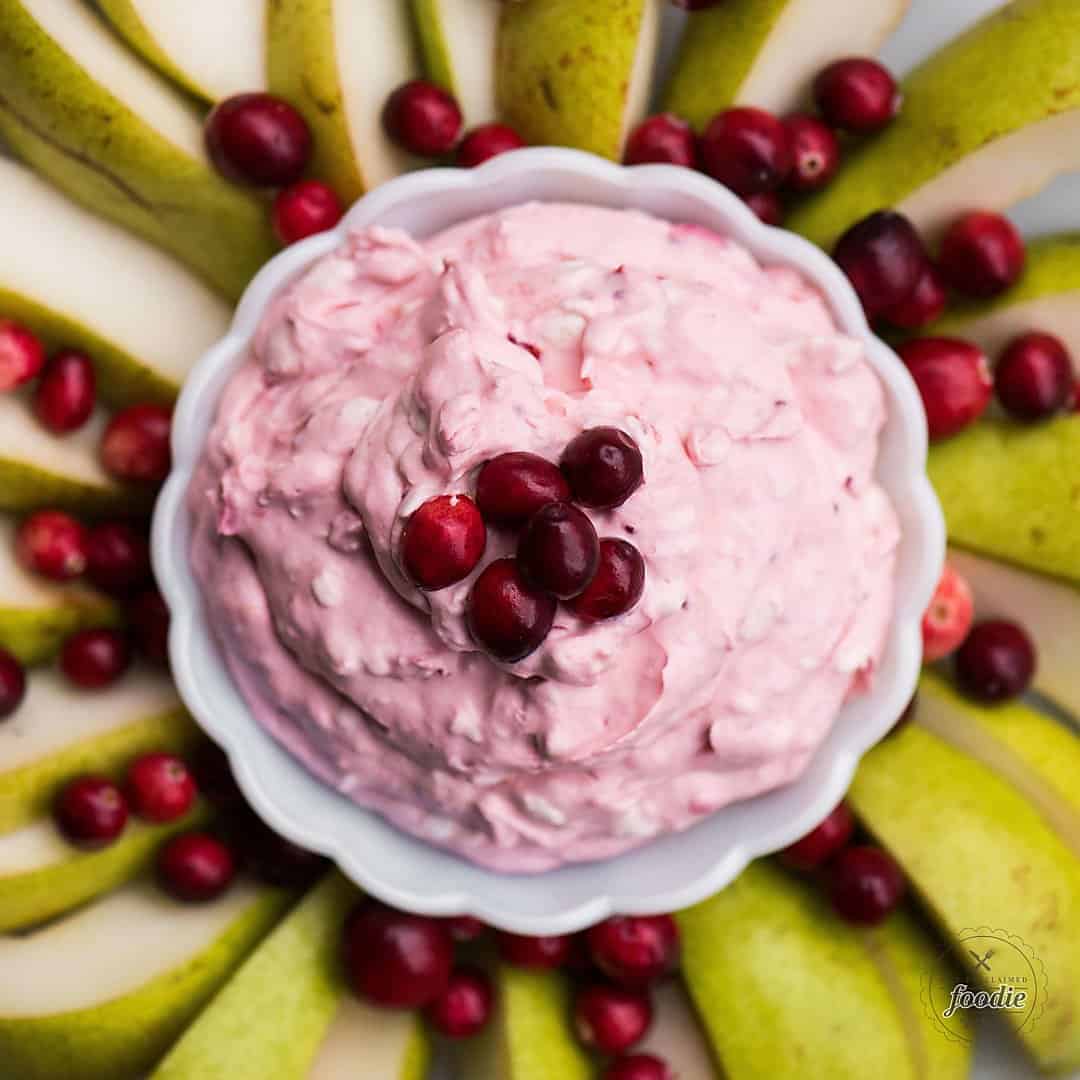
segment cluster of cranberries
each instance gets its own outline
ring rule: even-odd
[[[492,656],[509,664],[525,658],[543,642],[552,626],[559,600],[579,618],[592,623],[624,614],[638,602],[644,587],[645,565],[639,550],[622,538],[600,538],[590,517],[581,509],[610,510],[622,505],[644,481],[641,451],[629,434],[611,426],[585,429],[566,446],[558,465],[530,452],[508,452],[486,462],[477,475],[475,500],[460,494],[439,496],[426,501],[409,519],[403,532],[401,554],[406,573],[422,589],[433,592],[465,579],[479,564],[487,546],[487,526],[519,531],[516,556],[493,560],[474,581],[465,608],[472,638]]]

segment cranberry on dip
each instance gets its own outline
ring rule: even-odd
[[[475,219],[422,242],[394,228],[357,231],[276,297],[224,395],[188,496],[194,522],[193,563],[214,632],[238,687],[260,723],[323,781],[417,836],[492,868],[525,873],[617,854],[800,776],[845,702],[872,681],[892,610],[898,519],[874,475],[886,398],[860,342],[840,333],[823,297],[794,270],[764,267],[726,236],[629,211],[534,203]]]

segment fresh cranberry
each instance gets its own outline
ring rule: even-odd
[[[767,111],[751,107],[737,107],[721,113],[711,120],[702,137],[702,155],[705,172],[741,196],[778,189],[785,181],[792,168],[792,153],[787,131],[780,120]]]
[[[229,847],[216,837],[204,832],[190,832],[170,839],[159,852],[156,863],[157,878],[162,888],[176,899],[187,902],[208,902],[220,897],[228,888],[236,875],[236,864]]]
[[[569,482],[574,501],[588,507],[598,509],[610,509],[622,505],[637,489],[643,481],[643,459],[637,444],[629,434],[615,427],[603,426],[585,430],[571,440],[564,450],[559,464]]]
[[[386,104],[383,115],[384,128],[392,140],[411,153],[429,157],[437,157],[452,151],[460,138],[462,127],[462,114],[453,96],[434,84],[424,80],[413,80],[401,86],[392,93]]]
[[[19,525],[15,539],[16,558],[27,570],[56,581],[72,580],[86,571],[88,559],[88,531],[76,520],[62,511],[42,510],[32,514]]]
[[[586,935],[590,955],[599,970],[622,985],[634,987],[643,986],[669,973],[677,964],[680,944],[678,927],[671,915],[663,914],[652,916],[614,916],[590,928]]]
[[[902,96],[892,75],[881,63],[869,58],[848,58],[836,61],[824,69],[815,79],[813,89],[815,101],[824,118],[832,127],[855,134],[866,134],[878,131],[887,126],[899,112],[902,102]]]
[[[329,185],[317,180],[304,180],[287,187],[276,196],[272,210],[272,224],[279,241],[284,245],[290,245],[308,237],[331,229],[338,224],[343,214],[343,209],[340,199]]]
[[[437,920],[394,910],[377,903],[365,902],[352,912],[346,922],[344,938],[345,966],[350,984],[358,995],[383,1007],[411,1009],[427,1006],[440,997],[449,985],[453,959],[453,945],[447,928]]]
[[[475,581],[467,601],[466,612],[468,626],[475,641],[495,658],[508,663],[513,663],[525,658],[543,642],[552,626],[556,610],[556,600],[548,594],[534,587],[524,578],[516,559],[504,558],[491,562]]]
[[[500,931],[497,935],[497,943],[499,955],[505,962],[518,967],[536,970],[551,970],[563,967],[570,959],[573,948],[573,938],[568,935],[535,936],[515,934],[507,931]]]
[[[840,852],[830,864],[828,890],[833,908],[847,923],[863,926],[878,925],[897,908],[906,891],[906,884],[903,873],[895,861],[886,851],[870,845],[850,846]]]
[[[958,293],[977,298],[992,298],[1007,290],[1018,280],[1025,266],[1026,254],[1023,240],[1014,225],[1000,214],[989,212],[973,212],[963,216],[951,225],[943,238],[939,261],[945,279]]]
[[[160,592],[154,586],[140,591],[128,602],[126,611],[138,651],[146,659],[158,665],[166,665],[168,661],[168,638],[170,623],[170,612]]]
[[[425,1014],[433,1029],[440,1034],[451,1039],[463,1039],[473,1037],[485,1028],[491,1017],[494,1000],[494,992],[490,978],[483,970],[470,966],[464,966],[454,970],[444,991],[427,1006]]]
[[[140,756],[130,766],[127,774],[126,791],[132,809],[139,816],[149,821],[160,823],[172,822],[184,816],[194,804],[197,793],[194,778],[182,760],[170,753],[154,752]]]
[[[785,218],[785,206],[783,200],[777,192],[772,191],[757,193],[744,197],[743,201],[764,224],[780,228]]]
[[[126,522],[113,521],[94,526],[88,531],[86,575],[93,584],[109,593],[123,592],[147,582],[151,575],[149,545],[143,533]]]
[[[0,392],[6,391],[29,381],[38,375],[45,363],[45,350],[40,340],[26,327],[7,319],[0,319]]]
[[[665,1061],[651,1054],[632,1054],[621,1056],[610,1062],[601,1075],[601,1080],[675,1080],[675,1075]]]
[[[631,1048],[645,1036],[653,1020],[653,1008],[647,992],[617,986],[593,985],[579,990],[574,1001],[574,1024],[581,1042],[603,1054],[619,1054]]]
[[[242,804],[242,808],[233,810],[226,824],[226,832],[245,869],[254,877],[265,884],[280,888],[299,889],[308,887],[323,874],[328,864],[325,858],[288,840],[263,823],[249,808]]]
[[[599,560],[599,540],[592,522],[583,511],[567,502],[547,504],[530,519],[521,536],[517,553],[519,565],[526,578],[536,586],[561,599],[568,599],[580,594],[595,576]]]
[[[40,423],[49,430],[57,434],[69,433],[83,426],[92,414],[96,398],[96,387],[93,365],[87,356],[74,350],[64,350],[54,355],[45,366],[34,393],[33,410]]]
[[[1036,668],[1036,656],[1033,644],[1027,633],[1016,623],[1005,620],[987,620],[976,624],[957,652],[955,659],[956,675],[962,689],[971,697],[984,703],[998,703],[1017,697],[1029,687]]]
[[[602,538],[600,542],[598,567],[595,575],[585,590],[568,604],[569,609],[580,618],[588,622],[596,622],[625,614],[635,606],[643,593],[645,577],[644,561],[639,551],[627,541],[616,538]]]
[[[817,190],[827,185],[836,174],[840,163],[840,144],[833,130],[818,118],[805,114],[796,114],[785,118],[784,123],[792,150],[793,166],[787,181],[788,186],[798,192],[808,192]]]
[[[916,338],[901,345],[898,352],[917,384],[925,408],[931,441],[947,438],[962,430],[983,414],[992,396],[992,380],[986,357],[976,345],[959,339],[940,337]]]
[[[151,404],[129,406],[113,416],[104,433],[101,446],[101,459],[106,470],[119,480],[146,483],[160,483],[165,479],[171,466],[170,434],[171,424],[171,410],[163,406]]]
[[[402,539],[402,559],[407,575],[423,590],[436,591],[462,580],[478,565],[486,546],[486,527],[476,503],[465,495],[455,494],[433,497],[422,504],[406,523]]]
[[[914,288],[904,301],[884,311],[884,318],[894,326],[909,330],[919,330],[933,322],[942,315],[948,303],[948,293],[940,274],[931,262],[926,260]]]
[[[525,142],[513,128],[503,124],[492,123],[477,127],[466,134],[457,149],[457,165],[468,168],[475,167],[497,156],[526,146]]]
[[[210,741],[203,741],[192,758],[192,767],[199,791],[215,809],[227,816],[240,812],[246,807],[245,799],[235,780],[227,755],[220,747]]]
[[[0,720],[6,719],[16,711],[25,696],[26,681],[24,668],[15,656],[0,647]]]
[[[117,839],[125,828],[128,818],[128,806],[120,789],[106,777],[88,775],[74,779],[63,788],[54,806],[55,821],[60,831],[71,844],[87,850],[103,848]]]
[[[62,672],[74,684],[85,689],[99,689],[114,683],[124,674],[131,662],[131,652],[126,637],[118,630],[101,628],[78,631],[66,639],[62,648],[59,661]]]
[[[698,139],[689,124],[669,112],[648,118],[634,129],[627,142],[624,158],[625,164],[634,165],[653,163],[665,163],[696,168],[698,163]]]
[[[310,131],[303,117],[292,105],[269,93],[240,93],[219,103],[208,116],[205,127],[205,140],[209,156],[220,173],[231,181],[263,187],[285,187],[300,179],[311,158],[312,140]]]
[[[855,824],[854,817],[847,803],[842,801],[810,832],[780,853],[780,859],[785,865],[800,871],[809,871],[819,868],[848,844],[854,832]]]
[[[1048,333],[1033,332],[1022,335],[1011,342],[999,360],[994,377],[996,394],[1003,408],[1015,419],[1030,422],[1047,419],[1067,407],[1073,390],[1073,368],[1071,356],[1063,342]]]
[[[969,633],[974,618],[974,601],[969,583],[947,563],[922,621],[923,658],[926,663],[936,662],[950,655],[958,649]]]
[[[466,915],[447,917],[444,921],[454,941],[460,943],[468,943],[479,939],[487,930],[486,924],[474,917]]]
[[[899,213],[879,210],[852,226],[839,239],[833,253],[834,259],[849,278],[869,318],[875,319],[906,301],[917,285],[928,260],[920,237],[911,222]]]
[[[555,464],[535,454],[524,452],[507,452],[499,455],[485,463],[477,476],[476,501],[483,517],[488,521],[501,526],[518,526],[523,524],[535,513],[548,503],[564,501],[569,498],[570,490],[565,477]]]

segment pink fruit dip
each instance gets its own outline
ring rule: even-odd
[[[235,681],[261,724],[323,781],[419,837],[493,868],[531,872],[616,854],[800,776],[849,695],[863,691],[879,658],[891,613],[898,526],[892,507],[873,477],[885,411],[883,390],[859,342],[840,333],[822,296],[793,270],[761,267],[743,247],[702,227],[671,224],[636,212],[534,203],[470,221],[423,242],[393,228],[358,231],[284,290],[267,310],[246,359],[228,382],[188,498],[194,518],[193,562],[213,627]],[[598,424],[631,433],[644,455],[644,484],[622,507],[589,513],[600,535],[630,539],[646,559],[642,600],[627,615],[588,626],[561,607],[541,648],[514,665],[498,665],[472,642],[463,613],[471,582],[491,559],[513,553],[513,537],[489,528],[486,555],[469,578],[437,592],[421,592],[401,571],[400,538],[408,516],[435,494],[471,493],[479,466],[504,450],[530,451],[555,461],[571,437]]]

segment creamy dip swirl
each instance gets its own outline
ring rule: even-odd
[[[883,391],[858,342],[839,332],[822,296],[793,270],[762,267],[735,242],[697,226],[674,225],[637,212],[535,203],[473,220],[422,243],[392,228],[357,231],[276,298],[224,394],[188,497],[194,517],[193,563],[227,665],[259,721],[320,778],[408,831],[491,867],[523,872],[612,855],[798,777],[827,734],[842,703],[873,675],[891,614],[898,521],[873,476],[885,411]],[[646,559],[645,594],[629,615],[589,626],[561,608],[545,644],[516,665],[497,665],[471,641],[463,611],[473,576],[439,592],[420,592],[402,571],[399,550],[404,522],[426,499],[441,493],[472,493],[478,467],[504,450],[531,451],[555,461],[573,435],[602,424],[630,432],[644,455],[645,484],[621,508],[590,513],[600,535],[628,538]],[[482,565],[513,550],[513,537],[491,529]]]

